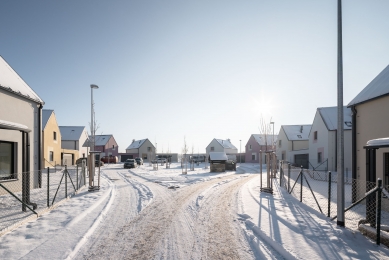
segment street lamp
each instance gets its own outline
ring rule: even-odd
[[[92,142],[93,152],[95,149],[95,137],[94,114],[94,106],[93,93],[93,89],[97,89],[100,88],[96,85],[92,84],[90,85],[91,91],[91,128]]]

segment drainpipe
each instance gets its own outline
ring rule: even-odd
[[[356,128],[357,124],[357,111],[355,107],[356,106],[351,106],[352,114],[352,179],[356,180],[357,178],[357,155],[356,138],[357,132]],[[356,202],[356,183],[354,180],[352,183],[352,203]]]
[[[41,120],[42,108],[43,108],[42,104],[39,105],[38,118],[38,184],[40,189],[42,186],[42,171],[41,173],[42,165],[42,124]]]

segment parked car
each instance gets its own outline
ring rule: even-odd
[[[143,165],[143,159],[138,157],[136,158],[135,159],[138,165]]]
[[[151,161],[153,163],[166,163],[166,159],[164,158],[158,158]]]
[[[124,168],[135,168],[137,165],[137,163],[135,159],[127,159],[124,164]]]

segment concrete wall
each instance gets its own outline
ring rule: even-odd
[[[42,147],[43,151],[42,162],[42,166],[45,168],[49,167],[53,167],[56,165],[61,165],[61,135],[59,127],[54,113],[52,113],[45,127],[42,132]],[[50,161],[50,150],[54,153],[53,161]],[[54,140],[54,136],[53,132],[56,132],[56,140]]]
[[[366,182],[366,150],[363,148],[369,140],[373,139],[389,137],[389,96],[385,96],[356,106],[357,113],[356,126],[356,133],[357,163],[357,178]],[[382,148],[377,150],[376,155],[376,177],[384,180],[383,171],[384,173],[384,153],[389,153],[389,148]],[[389,185],[389,183],[384,183],[384,185]]]
[[[40,122],[38,122],[38,116],[40,112],[39,105],[33,101],[28,100],[8,92],[0,89],[0,119],[24,125],[28,127],[31,131],[29,134],[30,144],[30,171],[33,172],[31,187],[37,187],[38,183],[39,153],[41,152],[41,144],[38,143],[40,133],[39,128]],[[10,130],[4,130],[0,129],[0,140],[10,142],[14,142],[14,149],[16,154],[15,163],[15,172],[20,173],[22,172],[22,135],[20,131]],[[20,185],[14,185],[11,183],[4,183],[8,188],[22,186]],[[18,181],[21,182],[21,177]]]

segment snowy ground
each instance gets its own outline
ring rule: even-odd
[[[0,237],[0,259],[172,259],[389,259],[389,249],[376,245],[356,231],[337,227],[334,223],[298,201],[274,183],[275,195],[259,193],[259,184],[258,167],[251,164],[242,164],[236,172],[212,173],[202,165],[182,176],[180,164],[172,164],[170,169],[161,166],[156,172],[146,164],[139,168],[129,170],[122,168],[122,164],[103,166],[102,171],[103,176],[100,191],[91,193],[85,189],[55,209],[7,234]]]

